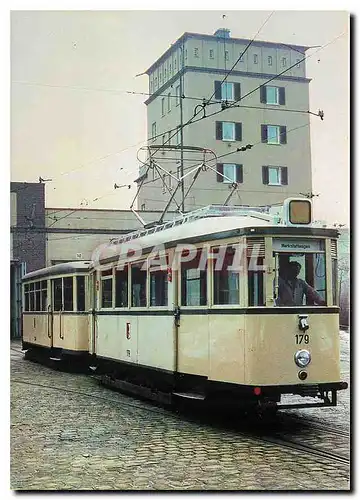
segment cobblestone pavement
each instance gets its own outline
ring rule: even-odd
[[[11,488],[17,490],[349,490],[349,466],[308,455],[267,442],[263,442],[243,435],[233,430],[187,420],[150,404],[99,386],[95,380],[88,376],[57,372],[22,359],[19,343],[13,343],[11,353]],[[348,429],[349,415],[349,391],[342,391],[337,408],[297,411],[296,415],[310,416],[334,426],[334,415],[342,429]],[[342,344],[344,379],[349,380],[348,334],[342,334]]]

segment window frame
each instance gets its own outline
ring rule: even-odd
[[[209,57],[210,59],[214,59],[214,49],[209,49]]]
[[[268,176],[269,180],[268,185],[271,186],[282,186],[282,167],[278,166],[268,166]],[[278,178],[279,182],[277,183],[270,182],[270,170],[275,171],[275,169],[278,173]]]
[[[102,269],[100,272],[100,309],[113,309],[114,307],[114,268],[112,267],[107,269]],[[103,289],[104,283],[110,281],[111,283],[111,306],[103,306],[104,302]],[[108,272],[111,271],[111,273]]]
[[[115,266],[114,279],[114,308],[117,310],[129,309],[129,292],[130,282],[129,263],[125,264],[123,269],[119,269]],[[117,283],[118,277],[117,279],[118,274],[126,272],[126,305],[117,305],[118,303],[118,290]]]
[[[273,64],[273,56],[269,55],[268,58],[268,66],[272,66]]]
[[[178,294],[180,306],[185,308],[194,309],[205,309],[209,307],[209,289],[210,285],[209,276],[209,250],[206,246],[201,246],[197,248],[197,253],[201,252],[200,253],[198,258],[198,254],[197,256],[189,262],[180,263],[179,275],[178,284]],[[187,269],[183,269],[183,265],[188,265],[195,261],[197,264],[201,261],[203,252],[206,252],[206,265],[204,271],[199,271],[199,278],[185,279],[186,283],[192,281],[199,280],[200,291],[199,300],[200,304],[191,304],[189,305],[184,303],[187,296],[185,287],[183,271]],[[202,282],[203,279],[205,279],[205,292],[202,297],[201,292],[202,292],[201,287],[204,286]],[[205,303],[201,305],[201,299],[205,296]],[[198,269],[191,267],[189,269]]]
[[[267,127],[267,144],[274,145],[280,145],[280,126],[276,125],[266,125]],[[277,133],[276,134],[276,141],[272,140],[269,140],[269,129],[271,128],[276,129]]]
[[[148,288],[149,284],[147,258],[138,261],[129,263],[130,275],[130,301],[129,305],[131,309],[147,309],[149,306],[148,302],[149,298],[149,293]],[[145,273],[146,278],[145,279],[145,305],[134,305],[133,286],[134,285],[133,280],[133,269],[136,269],[139,268],[141,273]],[[146,271],[143,270],[144,263],[146,263]],[[141,297],[139,293],[140,302],[141,301]],[[141,282],[140,285],[141,287]]]
[[[233,249],[236,253],[236,247],[239,243],[235,242],[233,243],[226,243],[222,245],[215,245],[210,247],[208,258],[209,258],[211,264],[208,267],[210,268],[211,278],[210,282],[211,284],[211,306],[215,308],[221,308],[225,306],[228,308],[234,307],[235,308],[239,307],[241,302],[241,288],[240,271],[232,271],[216,270],[216,262],[217,262],[215,249],[216,250],[222,247],[226,247],[223,257],[225,260],[227,254],[230,249]],[[237,278],[237,302],[219,302],[221,301],[216,302],[215,298],[217,294],[221,294],[219,290],[216,294],[215,287],[217,280],[214,273],[222,273],[224,272],[236,274]],[[231,290],[230,288],[226,290],[230,296]],[[231,265],[233,265],[233,261]]]
[[[235,87],[233,82],[223,82],[221,85],[221,100],[228,101],[235,101]],[[231,97],[227,97],[229,87],[232,90],[230,91]],[[224,95],[225,93],[225,97]]]
[[[266,104],[273,105],[280,105],[280,91],[279,87],[275,86],[265,86],[266,92]],[[275,102],[270,102],[269,100],[269,96],[268,92],[272,91],[273,89],[275,92]]]
[[[222,122],[222,140],[228,142],[235,142],[236,138],[235,122],[223,121]],[[227,124],[232,125],[232,138],[230,139],[224,137],[224,125]]]

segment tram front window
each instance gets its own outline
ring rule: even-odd
[[[276,277],[274,290],[276,306],[286,307],[297,306],[322,306],[326,305],[326,286],[325,255],[322,253],[310,253],[306,254],[275,254],[278,265],[276,269]]]

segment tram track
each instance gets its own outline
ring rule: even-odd
[[[241,418],[235,421],[234,418],[228,420],[226,415],[219,415],[218,413],[214,415],[205,414],[201,411],[196,413],[191,413],[160,407],[148,406],[125,401],[119,401],[100,395],[77,390],[71,388],[38,383],[14,378],[11,382],[39,387],[50,390],[60,391],[110,403],[120,407],[126,407],[144,411],[178,420],[219,429],[233,432],[236,436],[254,440],[260,443],[266,443],[300,452],[304,454],[313,456],[319,461],[323,463],[336,463],[348,466],[350,463],[350,459],[342,455],[311,446],[305,443],[300,443],[292,438],[286,437],[279,431],[274,429],[274,432],[267,431],[266,435],[257,429],[253,421],[250,422]],[[345,433],[339,432],[335,429],[330,429],[316,424],[312,427],[312,422],[305,422],[305,427],[318,429],[346,437],[350,436]],[[302,424],[301,419],[297,419],[298,423]],[[98,381],[96,377],[92,377],[94,381]],[[275,426],[278,427],[279,423]]]

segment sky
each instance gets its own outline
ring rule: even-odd
[[[53,180],[46,183],[46,207],[75,207],[128,209],[135,194],[135,187],[114,189],[114,184],[131,184],[138,175],[137,151],[146,141],[146,95],[135,95],[127,92],[148,92],[148,76],[135,76],[146,70],[177,39],[186,31],[212,34],[220,27],[230,28],[232,37],[252,39],[272,11],[267,10],[131,11],[120,10],[56,11],[11,11],[10,30],[11,97],[10,102],[11,181],[37,182],[40,177]],[[308,50],[306,64],[310,87],[310,110],[316,113],[320,109],[324,111],[324,121],[313,115],[310,120],[313,182],[313,192],[320,195],[314,199],[315,217],[331,223],[349,224],[349,15],[346,11],[294,11],[276,10],[255,39],[308,46],[329,46]]]

